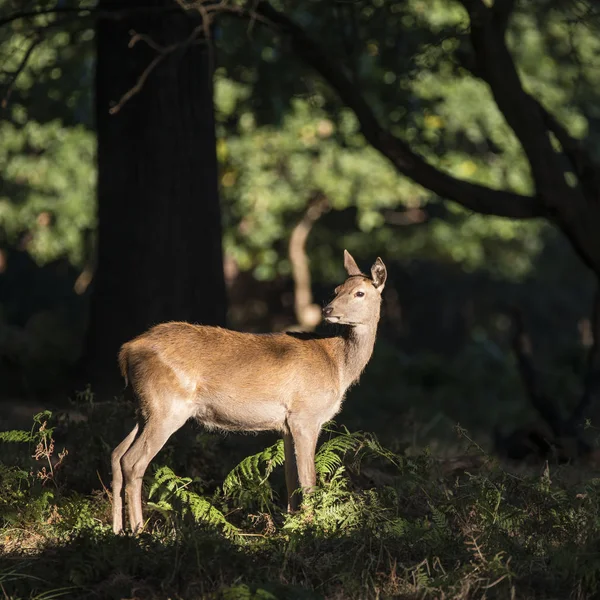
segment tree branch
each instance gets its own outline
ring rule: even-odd
[[[205,35],[206,25],[204,20],[200,25],[194,28],[190,34],[185,40],[166,46],[162,46],[158,44],[147,35],[132,32],[132,37],[129,43],[129,48],[132,48],[137,42],[142,41],[158,53],[147,66],[139,77],[135,85],[129,89],[113,107],[109,110],[110,114],[116,114],[131,98],[142,90],[146,81],[154,69],[170,54],[178,50],[189,46],[204,33]]]
[[[527,156],[535,183],[538,200],[543,204],[550,219],[559,225],[581,259],[596,275],[600,277],[600,245],[598,241],[596,221],[600,209],[593,183],[599,175],[585,171],[585,182],[581,180],[579,186],[571,187],[566,181],[562,156],[568,156],[566,151],[559,153],[555,151],[551,143],[548,125],[538,102],[524,90],[511,55],[505,41],[505,32],[493,19],[493,12],[480,0],[460,0],[469,14],[471,23],[471,42],[475,55],[474,71],[489,85],[497,105],[509,125],[513,129]]]
[[[311,278],[306,248],[306,241],[316,221],[330,208],[327,198],[321,194],[317,194],[310,202],[305,213],[293,229],[290,238],[288,251],[294,282],[294,305],[297,322],[303,330],[313,330],[321,320],[321,308],[313,303],[311,284]]]
[[[588,198],[596,202],[600,197],[600,165],[596,164],[581,141],[571,136],[567,130],[539,101],[534,99],[538,105],[543,117],[547,128],[555,135],[561,146],[564,153],[569,160],[582,186],[584,192]]]
[[[582,186],[584,193],[590,198],[597,200],[600,195],[600,166],[595,163],[581,141],[571,136],[564,126],[547,110],[539,100],[524,92],[536,105],[541,113],[546,129],[552,132],[561,145],[563,152],[571,164]],[[464,51],[458,51],[456,55],[460,65],[475,77],[485,80],[485,74],[479,70],[474,54]]]
[[[133,32],[129,47],[133,47],[139,41],[144,41],[158,53],[145,68],[134,85],[110,109],[111,114],[117,113],[130,99],[141,91],[151,73],[169,54],[192,45],[203,35],[207,41],[210,37],[210,29],[214,15],[220,13],[247,14],[243,8],[223,0],[216,2],[201,0],[186,3],[182,0],[173,0],[172,7],[159,7],[153,6],[108,10],[99,10],[92,6],[70,7],[56,7],[37,10],[16,12],[0,20],[0,28],[18,20],[32,20],[41,16],[57,15],[63,17],[44,26],[43,29],[59,27],[72,20],[79,18],[122,20],[139,15],[163,15],[193,11],[199,13],[201,22],[185,40],[165,47],[156,44],[149,36]],[[41,27],[35,42],[26,54],[15,77],[24,69],[33,50],[43,39]],[[0,106],[5,107],[11,90],[9,86],[9,90]],[[212,65],[212,46],[209,46],[210,59]],[[253,15],[253,19],[257,19],[257,15]]]
[[[460,0],[470,17],[470,39],[475,54],[476,72],[489,85],[498,107],[521,143],[530,164],[537,192],[547,206],[554,208],[560,200],[574,192],[566,183],[555,152],[552,146],[539,104],[523,88],[513,60],[505,41],[506,24],[513,3],[509,0],[501,3],[501,7],[488,8],[481,0]]]
[[[310,38],[303,29],[286,16],[272,7],[268,2],[263,0],[256,4],[255,11],[279,30],[284,32],[289,38],[295,51],[306,63],[317,71],[333,88],[344,103],[355,112],[361,127],[361,131],[369,143],[391,161],[399,171],[421,185],[442,197],[456,202],[469,209],[479,213],[519,219],[527,219],[549,216],[539,197],[531,197],[494,189],[457,179],[439,170],[426,162],[422,157],[411,150],[408,145],[388,132],[381,126],[361,92],[359,86],[353,84],[341,65],[333,61],[330,54]]]
[[[30,58],[34,51],[40,44],[42,40],[41,36],[36,32],[34,35],[33,40],[25,52],[15,71],[9,74],[9,81],[7,85],[5,93],[0,104],[3,109],[6,108],[9,99],[18,78],[25,68]]]

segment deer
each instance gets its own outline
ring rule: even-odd
[[[137,423],[112,453],[113,531],[117,534],[123,531],[124,503],[126,499],[129,524],[134,533],[143,530],[142,479],[149,464],[171,436],[192,417],[207,429],[240,432],[276,431],[282,433],[284,442],[284,467],[289,513],[300,509],[299,496],[309,494],[316,486],[315,453],[321,427],[339,412],[348,389],[357,382],[373,353],[387,271],[379,256],[371,268],[371,277],[363,274],[352,256],[344,250],[344,265],[348,275],[344,283],[335,288],[335,298],[321,310],[326,323],[335,325],[333,333],[326,335],[305,332],[249,333],[184,322],[168,322],[159,324],[121,346],[118,360],[125,387],[137,404]]]

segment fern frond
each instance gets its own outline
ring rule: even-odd
[[[31,433],[26,431],[20,430],[11,430],[9,431],[4,431],[0,432],[0,442],[17,443],[25,443],[32,442],[34,438]]]
[[[344,456],[350,452],[357,452],[361,445],[362,441],[362,432],[351,433],[345,430],[345,432],[332,437],[321,445],[315,457],[315,467],[318,476],[322,479],[332,475],[342,463]]]
[[[189,511],[196,522],[202,522],[212,526],[220,527],[227,537],[237,537],[240,533],[239,529],[229,523],[221,511],[217,508],[207,499],[192,491],[185,489],[181,489],[177,495],[178,498],[182,503],[184,507],[184,514]]]
[[[429,507],[431,511],[431,518],[437,532],[442,536],[451,535],[451,530],[446,515],[439,509],[429,503]]]
[[[146,506],[150,509],[158,512],[165,518],[169,517],[173,512],[173,506],[168,502],[164,500],[160,500],[156,503],[148,501]]]
[[[188,477],[181,477],[177,475],[167,466],[162,466],[156,470],[149,492],[149,497],[151,497],[161,488],[163,488],[171,493],[175,493],[181,488],[186,487],[192,483],[192,479]]]
[[[223,491],[226,496],[236,499],[241,505],[246,507],[253,503],[257,503],[261,511],[267,512],[272,502],[272,489],[269,483],[268,479],[276,467],[283,465],[285,458],[283,439],[258,453],[245,458],[227,475],[223,484]]]
[[[401,469],[404,465],[403,458],[381,445],[375,436],[370,433],[359,431],[351,433],[345,426],[341,432],[331,429],[323,429],[327,432],[335,435],[322,444],[315,458],[316,470],[318,475],[323,478],[329,475],[340,465],[347,454],[352,453],[352,467],[358,469],[364,460],[379,458]]]
[[[217,508],[207,499],[190,489],[193,480],[188,477],[179,477],[168,466],[161,466],[156,472],[149,493],[149,498],[159,495],[157,501],[147,503],[151,508],[166,516],[173,512],[173,506],[170,499],[176,499],[181,505],[182,514],[190,513],[196,522],[201,522],[221,528],[227,537],[235,537],[239,535],[239,531],[236,527],[229,523],[221,511]]]

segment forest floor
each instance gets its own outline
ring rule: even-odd
[[[76,399],[70,411],[38,414],[26,428],[0,432],[0,593],[6,599],[92,598],[123,599],[247,599],[446,598],[591,599],[600,595],[600,482],[593,471],[569,465],[508,466],[489,455],[459,426],[452,431],[459,454],[452,458],[399,444],[389,450],[373,435],[332,425],[322,434],[316,462],[320,484],[301,512],[290,516],[284,511],[282,447],[276,435],[242,436],[209,434],[190,423],[168,443],[148,471],[145,482],[145,531],[138,536],[112,534],[109,453],[131,425],[132,408],[121,402],[97,402],[89,392]]]

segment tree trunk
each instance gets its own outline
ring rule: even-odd
[[[226,296],[223,272],[210,57],[205,44],[189,44],[165,55],[149,75],[140,91],[112,115],[108,110],[138,81],[140,76],[157,55],[155,44],[165,47],[185,40],[199,23],[181,11],[173,12],[174,0],[124,0],[120,2],[101,0],[98,7],[103,10],[149,6],[154,11],[120,19],[102,19],[97,24],[96,111],[98,142],[98,226],[97,271],[94,279],[84,365],[85,377],[95,390],[112,391],[119,388],[116,358],[120,345],[154,324],[169,320],[185,320],[213,325],[225,323]],[[140,39],[132,48],[128,47],[132,32],[148,35],[151,45]]]

